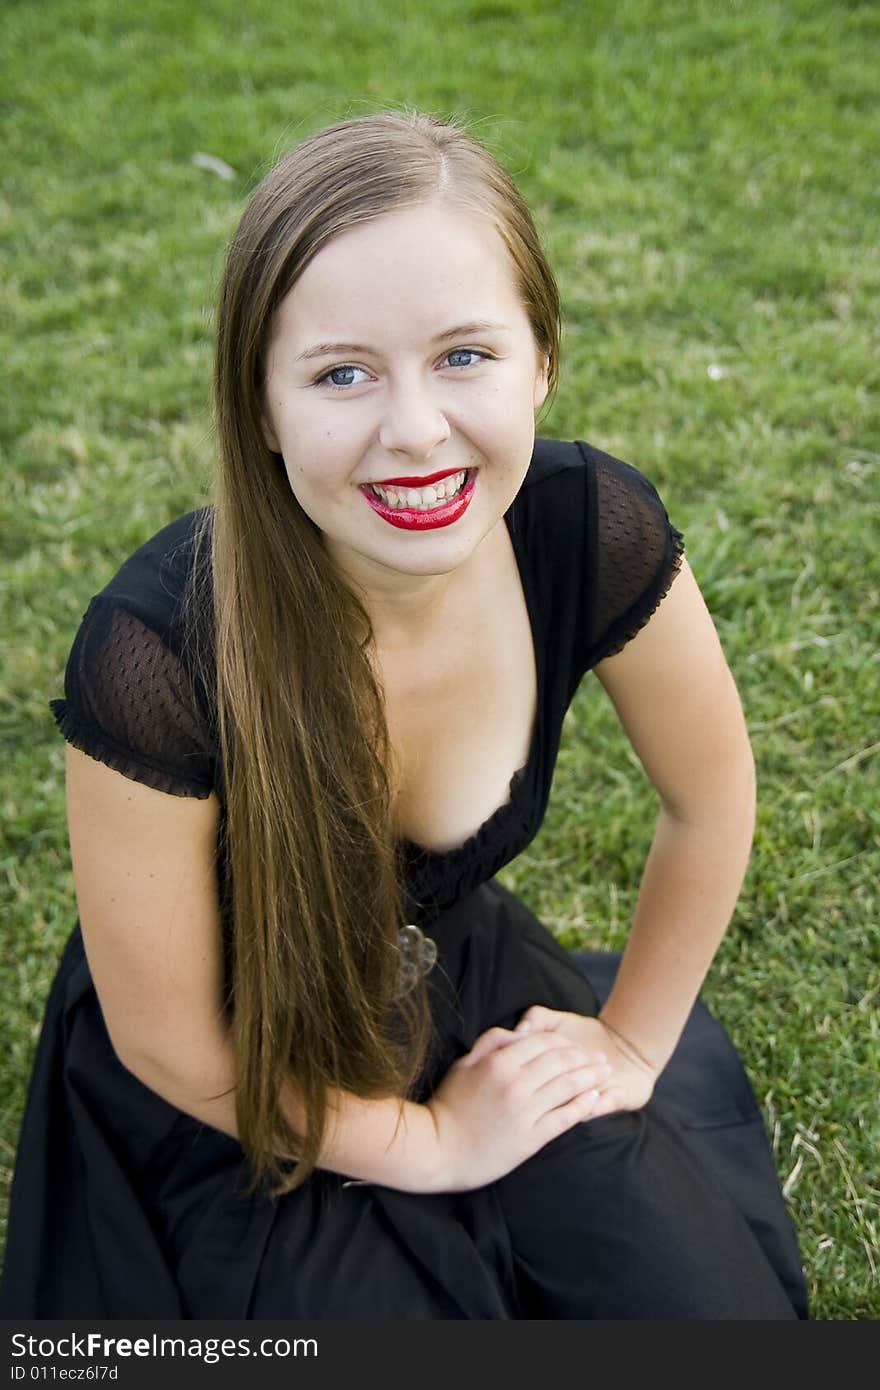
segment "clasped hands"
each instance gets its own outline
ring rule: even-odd
[[[490,1047],[490,1034],[506,1034],[491,1040],[497,1047],[531,1033],[551,1032],[583,1051],[594,1066],[593,1085],[587,1089],[597,1093],[588,1118],[593,1118],[620,1110],[636,1110],[642,1108],[652,1096],[657,1073],[620,1034],[610,1028],[601,1018],[561,1011],[538,1005],[530,1008],[523,1014],[514,1030],[493,1029],[482,1035],[475,1044],[471,1055],[481,1055],[483,1047]]]
[[[523,1014],[514,1030],[493,1026],[477,1038],[472,1048],[451,1066],[428,1103],[434,1122],[439,1151],[443,1154],[444,1190],[466,1190],[500,1178],[576,1124],[616,1112],[641,1109],[652,1096],[657,1073],[626,1039],[598,1018],[533,1005]]]
[[[603,1056],[607,1070],[605,1080],[598,1085],[599,1093],[590,1118],[620,1110],[636,1110],[642,1108],[652,1096],[658,1072],[628,1041],[601,1018],[560,1011],[542,1006],[533,1006],[523,1014],[513,1032],[513,1036],[521,1035],[521,1031],[547,1031],[560,1035],[592,1056]]]

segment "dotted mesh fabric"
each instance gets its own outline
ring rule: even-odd
[[[595,631],[590,664],[617,653],[640,631],[664,597],[680,567],[683,544],[682,535],[670,525],[660,498],[648,480],[628,465],[596,453],[596,481],[598,528]]]
[[[214,752],[191,680],[183,664],[158,635],[127,610],[111,602],[95,598],[91,604],[71,651],[65,679],[65,699],[50,703],[64,735],[75,746],[125,775],[174,795],[207,797],[214,784]]]

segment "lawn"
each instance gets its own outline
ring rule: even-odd
[[[75,910],[63,805],[63,746],[46,705],[60,691],[67,650],[88,601],[140,541],[208,496],[213,449],[209,405],[212,305],[224,248],[249,191],[273,158],[302,135],[340,117],[405,103],[465,120],[511,170],[533,208],[560,282],[566,312],[561,389],[541,433],[587,440],[638,465],[657,485],[680,529],[742,693],[758,765],[760,806],[754,853],[741,900],[703,993],[738,1043],[764,1108],[780,1175],[801,1240],[817,1319],[880,1318],[878,1179],[880,1040],[880,760],[878,204],[877,4],[713,0],[438,0],[429,8],[404,0],[332,0],[310,7],[270,0],[130,3],[108,0],[10,3],[4,13],[3,358],[2,624],[7,637],[2,694],[3,909],[0,1158],[7,1188],[42,1006]],[[587,678],[569,711],[548,818],[536,842],[500,875],[568,945],[622,946],[655,816],[653,796],[595,680]]]

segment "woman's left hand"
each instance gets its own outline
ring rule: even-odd
[[[629,1046],[621,1036],[606,1026],[600,1018],[560,1011],[542,1006],[531,1006],[520,1018],[517,1028],[523,1031],[551,1030],[559,1032],[592,1054],[603,1053],[612,1070],[600,1090],[600,1095],[590,1119],[622,1110],[637,1110],[643,1107],[652,1096],[658,1073]]]

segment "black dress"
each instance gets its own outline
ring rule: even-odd
[[[318,1169],[303,1187],[278,1200],[243,1193],[247,1166],[238,1142],[173,1107],[122,1067],[109,1042],[77,925],[69,938],[48,999],[18,1147],[0,1312],[6,1318],[291,1318],[348,1319],[697,1318],[787,1319],[807,1316],[799,1253],[755,1100],[735,1051],[721,1028],[698,1003],[648,1106],[575,1126],[504,1178],[472,1192],[426,1196],[358,1182]],[[532,626],[538,677],[538,710],[528,762],[511,781],[509,799],[462,847],[445,854],[402,845],[410,918],[437,941],[438,960],[428,977],[435,1036],[417,1099],[426,1099],[449,1067],[491,1025],[511,1026],[533,1003],[593,1015],[610,986],[617,959],[604,953],[568,953],[494,875],[533,839],[546,811],[564,713],[586,671],[637,633],[661,601],[677,568],[682,543],[651,484],[637,470],[586,445],[539,440],[523,487],[506,516]],[[173,795],[222,795],[208,693],[190,678],[181,641],[179,604],[195,513],[168,526],[131,557],[87,611],[68,661],[64,700],[52,702],[58,723],[71,743],[127,775]]]

